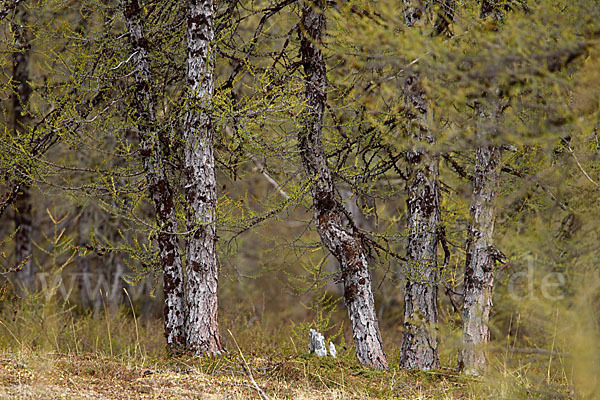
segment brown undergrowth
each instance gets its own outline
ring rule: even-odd
[[[391,327],[386,327],[384,336],[390,371],[377,371],[361,366],[356,359],[347,327],[325,329],[323,324],[311,325],[311,320],[298,324],[263,315],[258,319],[224,315],[221,319],[222,335],[230,352],[219,358],[167,358],[162,335],[162,321],[158,319],[141,320],[133,317],[132,309],[123,308],[94,315],[61,305],[26,300],[10,305],[6,301],[0,311],[0,399],[258,399],[262,397],[257,387],[270,399],[477,399],[574,398],[566,362],[559,353],[550,360],[545,352],[519,353],[513,342],[496,341],[490,348],[491,372],[485,377],[475,378],[462,376],[455,371],[455,353],[451,340],[445,340],[440,353],[443,368],[427,372],[402,370],[398,367],[400,335]],[[308,331],[310,327],[321,328],[328,340],[334,340],[338,349],[338,357],[322,359],[308,353]],[[454,333],[443,331],[442,336],[450,339]]]
[[[261,398],[241,366],[241,358],[237,355],[229,355],[216,359],[178,359],[130,360],[87,354],[80,355],[52,353],[43,354],[24,351],[19,353],[5,353],[0,356],[0,394],[1,398],[46,399],[64,398],[77,399],[243,399]],[[249,367],[259,387],[272,399],[457,399],[468,398],[465,380],[452,372],[443,370],[426,373],[419,373],[394,370],[387,372],[378,372],[362,368],[355,363],[342,360],[322,360],[303,354],[299,356],[285,356],[278,358],[266,358],[254,357],[248,359]]]

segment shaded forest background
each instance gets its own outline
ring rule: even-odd
[[[438,250],[440,364],[455,370],[462,335],[461,310],[476,147],[486,143],[502,149],[494,241],[497,252],[488,354],[490,377],[504,383],[485,388],[485,396],[562,395],[594,398],[600,391],[598,230],[599,208],[600,9],[596,1],[501,1],[497,15],[482,19],[480,1],[384,2],[333,2],[326,7],[327,25],[321,48],[328,68],[328,100],[324,118],[323,143],[339,197],[366,239],[378,320],[390,367],[397,366],[402,338],[404,286],[412,271],[406,257],[407,189],[412,167],[404,155],[419,147],[439,156],[440,208],[445,240]],[[2,268],[1,347],[6,351],[22,346],[59,351],[107,351],[131,355],[143,351],[164,356],[161,318],[164,305],[153,205],[148,197],[136,128],[133,69],[122,7],[117,1],[25,1],[4,3],[0,45],[0,263]],[[212,106],[218,197],[219,311],[222,337],[231,351],[234,334],[248,353],[261,355],[306,348],[308,328],[317,328],[340,347],[342,356],[353,360],[352,333],[342,299],[344,294],[336,259],[324,248],[315,227],[310,177],[305,174],[296,137],[304,122],[304,79],[300,59],[300,3],[259,1],[215,4],[215,93]],[[174,190],[180,240],[186,237],[182,130],[186,107],[184,2],[144,1],[145,30],[149,42],[159,141]],[[414,107],[405,102],[406,79],[417,73],[430,110],[422,125],[435,134],[435,143],[415,140]],[[16,54],[29,54],[27,83],[31,91],[23,104],[13,70]],[[492,134],[481,140],[481,109],[502,109]],[[130,342],[132,317],[139,319],[145,342]],[[104,312],[111,315],[116,341],[105,337]],[[21,239],[23,218],[31,218],[29,239]],[[419,16],[410,24],[409,12]]]

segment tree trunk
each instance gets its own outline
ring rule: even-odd
[[[28,81],[29,57],[30,46],[26,30],[27,12],[23,5],[18,5],[15,12],[15,16],[11,23],[15,41],[15,51],[13,55],[13,72],[12,81],[13,85],[12,102],[12,127],[14,137],[24,136],[27,130],[26,125],[29,119],[26,109],[31,93],[31,88]],[[22,267],[16,274],[18,292],[24,294],[33,291],[35,287],[35,268],[31,258],[32,248],[32,216],[31,189],[26,179],[20,177],[16,178],[21,182],[15,200],[15,211],[14,218],[15,226],[18,230],[15,236],[15,246],[16,263]]]
[[[499,253],[493,245],[493,237],[496,208],[497,188],[499,180],[501,153],[498,147],[484,143],[476,149],[475,169],[472,180],[473,189],[470,209],[471,223],[468,232],[464,284],[464,301],[462,310],[463,326],[462,348],[459,352],[458,363],[459,369],[470,375],[477,375],[486,369],[485,346],[489,341],[489,319],[492,306],[494,279],[493,269]],[[479,141],[488,141],[496,132],[496,128],[502,109],[498,99],[498,104],[491,104],[492,112],[487,114],[482,104],[476,104],[479,121],[478,131]],[[503,15],[496,0],[481,0],[481,18],[491,17],[498,21],[502,21]]]
[[[403,368],[428,370],[439,366],[437,331],[438,314],[437,309],[437,255],[438,233],[440,219],[438,173],[438,158],[423,151],[410,151],[409,160],[413,167],[408,188],[407,211],[408,238],[407,249],[407,280],[404,297],[404,330],[401,348],[401,359],[400,364]]]
[[[163,273],[164,309],[164,331],[168,350],[170,353],[183,351],[185,347],[185,336],[184,278],[178,244],[176,211],[172,192],[163,163],[163,157],[158,138],[159,134],[155,114],[155,101],[151,88],[151,75],[148,42],[145,36],[142,20],[142,8],[138,0],[124,0],[124,9],[135,68],[135,105],[141,154],[150,196],[154,204],[157,222],[159,227],[157,238],[159,255]]]
[[[404,297],[404,317],[400,364],[402,368],[428,370],[439,366],[437,330],[438,315],[437,310],[437,253],[440,218],[440,208],[438,174],[439,157],[426,149],[414,149],[407,152],[406,159],[411,168],[410,176],[407,185],[408,192],[407,203],[407,262],[406,270],[407,280]],[[420,126],[424,122],[427,111],[424,91],[417,75],[407,77],[404,94],[406,102],[413,106],[416,114],[411,116]],[[434,137],[425,127],[419,126],[413,136],[425,145],[434,143]]]
[[[473,177],[473,190],[470,211],[472,221],[468,232],[464,289],[464,302],[462,310],[463,324],[463,347],[459,354],[459,369],[470,374],[477,374],[485,369],[486,362],[485,358],[484,347],[489,340],[489,329],[488,325],[490,313],[492,306],[493,282],[493,270],[497,257],[492,238],[493,234],[496,208],[497,186],[499,178],[500,151],[497,147],[489,145],[477,148],[475,171]]]
[[[93,305],[92,296],[89,289],[90,285],[88,283],[91,278],[90,267],[90,256],[82,255],[77,256],[78,272],[78,289],[83,310],[91,309]],[[84,248],[89,244],[88,239],[90,236],[90,229],[92,229],[92,220],[88,204],[78,207],[80,215],[77,225],[78,229],[78,245]]]
[[[212,0],[188,0],[187,7],[187,79],[189,94],[184,129],[185,148],[184,153],[184,171],[186,179],[185,193],[188,205],[188,230],[192,231],[187,244],[186,269],[187,273],[186,290],[187,321],[186,328],[187,349],[194,354],[219,354],[223,349],[218,327],[218,305],[217,298],[218,278],[216,218],[217,195],[216,188],[215,163],[213,151],[213,131],[211,111],[214,88],[214,13]]]
[[[319,9],[314,9],[312,3],[306,3],[303,10],[301,22],[301,49],[302,61],[306,77],[306,92],[305,127],[299,134],[299,144],[302,161],[310,177],[314,179],[312,189],[314,213],[317,229],[323,243],[339,262],[344,286],[344,301],[349,313],[357,356],[360,362],[378,369],[387,369],[388,365],[383,348],[374,303],[367,255],[359,231],[335,194],[335,190],[322,143],[322,130],[327,84],[325,61],[319,48],[325,24],[324,4],[319,4]]]
[[[482,0],[481,3],[480,18],[486,18],[490,16],[497,21],[502,21],[503,17],[502,11],[500,7],[500,0]]]
[[[341,198],[341,203],[344,208],[356,227],[360,230],[365,231],[374,231],[375,219],[372,215],[367,216],[363,211],[364,206],[372,206],[370,199],[366,200],[359,195],[353,192],[351,188],[336,186],[336,189]],[[324,289],[336,294],[341,297],[344,294],[343,283],[336,279],[328,281]],[[330,256],[324,268],[327,274],[333,274],[340,269],[340,265],[336,257]],[[371,265],[377,260],[370,254],[367,259],[368,264]],[[378,318],[381,319],[381,311],[384,305],[381,304],[378,311]],[[380,290],[384,290],[383,286]]]

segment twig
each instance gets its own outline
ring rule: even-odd
[[[0,324],[5,327],[5,328],[15,340],[19,345],[21,347],[23,347],[23,345],[21,341],[19,341],[19,340],[7,326],[0,320]]]
[[[568,353],[562,353],[551,350],[535,348],[513,348],[506,349],[506,352],[525,354],[551,355],[557,357],[567,357],[571,355]],[[491,349],[491,351],[503,351],[503,349]]]
[[[589,181],[597,187],[599,187],[600,185],[593,180],[583,168],[575,154],[569,144],[568,145],[564,139],[563,141],[567,146],[567,148],[569,152],[573,157],[576,163],[580,170]]]
[[[442,246],[444,253],[444,260],[442,268],[446,268],[449,263],[451,255],[449,250],[448,243],[446,239],[445,227],[441,225],[438,228],[438,239]],[[454,291],[452,290],[446,282],[442,282],[445,289],[445,292],[448,297],[453,308],[455,313],[459,313],[460,310],[455,301],[452,295]]]
[[[242,352],[235,338],[228,328],[228,331],[234,342],[237,348],[242,360],[241,366],[248,377],[254,388],[258,393],[263,400],[271,400],[268,396],[258,385],[254,379],[250,369]]]
[[[258,169],[272,186],[279,192],[284,199],[288,200],[289,196],[281,187],[270,175],[265,169],[263,165],[254,156],[250,156],[254,163]]]
[[[450,165],[461,177],[466,179],[471,180],[473,179],[471,175],[467,173],[467,171],[449,154],[442,154],[442,156]]]

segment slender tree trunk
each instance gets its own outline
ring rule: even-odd
[[[366,202],[362,201],[361,197],[352,191],[351,188],[343,188],[336,185],[336,189],[340,196],[342,205],[346,211],[347,215],[351,218],[354,224],[359,230],[366,231],[373,231],[375,222],[375,217],[365,215],[362,208]],[[325,287],[325,290],[335,293],[341,297],[344,294],[343,283],[336,279],[329,281]],[[327,273],[332,274],[340,270],[340,265],[337,259],[333,256],[328,258],[328,261],[324,268]],[[371,265],[377,260],[370,254],[367,258],[367,263]],[[378,318],[381,319],[381,312],[383,305],[381,303],[378,313]],[[384,290],[382,287],[380,290]]]
[[[216,249],[217,236],[216,229],[216,212],[217,200],[215,166],[213,150],[213,129],[211,117],[212,98],[214,91],[214,9],[212,0],[188,0],[187,7],[187,79],[189,94],[184,129],[185,148],[184,153],[184,171],[186,179],[185,193],[188,204],[188,230],[193,231],[190,235],[187,245],[186,270],[187,274],[186,289],[187,322],[186,327],[187,349],[194,354],[219,354],[223,349],[218,327],[218,267]]]
[[[15,42],[15,50],[13,54],[13,70],[12,83],[13,87],[12,100],[12,128],[14,137],[22,136],[27,129],[26,125],[29,119],[26,109],[31,93],[31,88],[29,82],[29,54],[30,46],[26,30],[27,18],[27,11],[23,5],[17,5],[14,18],[11,23]],[[14,218],[15,226],[18,230],[15,237],[15,248],[16,262],[22,266],[16,275],[18,290],[22,294],[33,291],[35,284],[35,269],[31,258],[32,248],[32,216],[31,189],[28,183],[20,177],[21,182],[20,187],[15,199],[15,211]]]
[[[478,139],[484,143],[476,149],[475,169],[472,182],[473,188],[470,210],[471,224],[468,231],[464,286],[464,301],[462,310],[463,326],[463,342],[458,358],[459,370],[471,375],[477,375],[486,369],[485,346],[489,341],[489,320],[492,304],[495,262],[501,258],[493,243],[493,237],[496,208],[497,188],[499,180],[501,153],[498,147],[486,143],[494,135],[502,111],[499,99],[496,104],[488,105],[492,111],[487,113],[483,105],[477,103],[478,119]],[[498,21],[502,20],[502,13],[496,0],[481,0],[481,18],[491,17]]]
[[[441,220],[439,178],[439,157],[431,151],[424,148],[411,150],[406,153],[407,163],[412,167],[407,187],[408,191],[407,204],[407,281],[405,289],[403,335],[400,364],[402,368],[428,370],[439,366],[437,327],[438,319],[437,301],[438,293],[438,243],[440,239],[440,224]],[[429,112],[419,74],[415,73],[408,76],[404,88],[404,98],[414,111],[409,117],[415,122],[416,130],[412,135],[424,147],[435,144],[435,136],[426,126],[426,119]],[[438,0],[439,10],[432,35],[451,34],[449,27],[454,17],[456,0]],[[405,0],[405,23],[409,26],[416,24],[428,10],[430,2],[414,2]]]
[[[484,370],[486,363],[484,347],[489,340],[489,318],[492,306],[493,282],[493,270],[497,257],[492,238],[493,234],[496,209],[497,186],[499,178],[500,149],[491,145],[477,147],[475,171],[473,177],[473,188],[472,199],[470,208],[471,222],[468,233],[464,289],[464,302],[462,310],[463,324],[463,347],[459,353],[459,369],[470,374],[478,374]]]
[[[439,158],[427,149],[414,149],[407,152],[406,157],[408,164],[412,167],[408,183],[407,212],[407,257],[408,261],[406,270],[407,280],[404,297],[404,317],[400,364],[402,368],[428,370],[439,366],[437,330],[438,315],[437,308],[437,262],[438,238],[440,219],[440,205],[438,175]],[[416,112],[412,117],[418,125],[422,125],[428,112],[424,93],[417,75],[407,77],[404,95],[406,100]],[[436,142],[433,136],[425,127],[420,126],[413,136],[425,146]]]
[[[437,330],[438,317],[437,306],[437,256],[438,234],[440,219],[438,173],[438,159],[430,154],[419,151],[412,151],[409,160],[413,167],[408,188],[407,211],[408,236],[407,251],[407,280],[404,297],[404,332],[401,347],[401,357],[400,364],[403,368],[428,370],[439,366]]]
[[[320,49],[322,35],[325,27],[324,4],[320,4],[317,10],[317,4],[306,3],[302,12],[301,27],[301,49],[302,61],[306,77],[306,89],[305,129],[299,133],[299,143],[302,160],[307,172],[314,180],[312,189],[314,213],[318,232],[323,243],[339,262],[344,286],[344,301],[349,313],[357,356],[360,362],[378,369],[387,369],[388,365],[383,348],[374,303],[367,255],[359,231],[335,194],[335,190],[322,143],[323,112],[325,108],[327,83],[325,62]]]
[[[28,293],[35,289],[35,269],[31,258],[32,250],[32,243],[31,239],[32,233],[32,209],[30,189],[29,185],[21,185],[21,190],[16,199],[14,221],[18,231],[15,236],[15,251],[17,263],[22,266],[17,272],[17,284],[22,295]]]
[[[140,154],[142,158],[150,195],[154,204],[159,229],[157,238],[160,261],[163,273],[164,309],[164,331],[169,352],[179,352],[185,349],[185,332],[184,281],[181,258],[179,252],[177,232],[177,219],[173,195],[163,163],[163,157],[160,146],[154,107],[155,101],[151,88],[151,75],[148,42],[145,36],[142,15],[142,8],[139,0],[124,0],[124,9],[135,68],[135,105],[140,144]]]
[[[91,278],[90,267],[90,256],[77,256],[78,270],[78,287],[82,308],[85,310],[92,308],[93,304],[88,282]],[[91,216],[86,203],[86,205],[80,207],[80,216],[78,220],[78,242],[80,246],[84,247],[89,244],[88,239],[90,236],[90,229],[93,229],[92,226]]]

